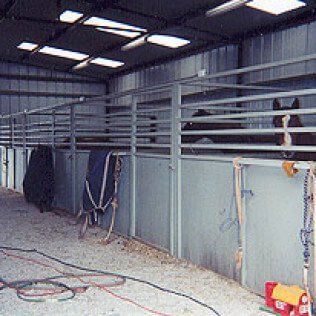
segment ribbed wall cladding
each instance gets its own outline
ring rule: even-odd
[[[0,62],[0,113],[5,114],[17,112],[26,109],[32,109],[60,104],[74,100],[78,100],[82,96],[96,95],[105,94],[106,90],[105,83],[97,83],[93,80],[65,73],[53,71],[31,66],[21,65],[13,63]],[[26,77],[19,78],[14,76],[37,76],[44,79],[43,80],[37,79],[27,80]],[[12,91],[17,91],[16,96]],[[44,80],[48,77],[51,80]],[[36,96],[37,93],[41,96]],[[61,79],[68,79],[64,81]],[[7,78],[4,77],[8,74]]]

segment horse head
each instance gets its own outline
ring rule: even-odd
[[[286,114],[283,116],[274,116],[273,121],[273,125],[277,128],[284,128],[284,133],[275,133],[276,143],[279,146],[293,146],[299,144],[299,135],[296,133],[291,134],[286,130],[291,127],[302,127],[303,125],[298,115],[292,115]],[[286,111],[300,108],[300,103],[297,97],[291,106],[283,107],[278,99],[273,100],[273,110],[280,111]],[[296,152],[284,151],[282,153],[283,157],[287,159],[294,158]]]
[[[206,130],[213,129],[210,127],[212,123],[196,122],[189,122],[184,125],[182,129],[183,131],[198,130]],[[183,135],[182,138],[182,142],[185,143],[194,143],[200,140],[205,136],[201,135]],[[203,109],[198,109],[197,111],[193,113],[192,117],[201,117],[211,115],[211,113]]]

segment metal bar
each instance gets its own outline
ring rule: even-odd
[[[148,132],[146,133],[136,133],[136,136],[139,137],[154,136],[171,136],[171,132]]]
[[[94,142],[92,143],[78,142],[76,143],[77,147],[80,146],[92,147],[99,146],[117,147],[130,147],[130,143],[114,142]]]
[[[284,129],[282,128],[272,128],[252,129],[248,128],[250,129],[242,129],[210,130],[205,130],[187,131],[183,131],[182,130],[181,135],[250,135],[284,133]],[[294,127],[292,128],[287,128],[287,130],[291,133],[315,133],[316,131],[316,127]]]
[[[23,175],[27,174],[26,173],[28,161],[27,157],[27,153],[26,136],[27,136],[26,131],[27,113],[26,113],[22,116],[23,134],[23,149],[22,153],[23,157]]]
[[[225,88],[230,89],[249,90],[259,90],[282,91],[287,91],[289,90],[283,87],[271,87],[267,86],[251,85],[232,84],[222,83],[186,83],[185,86],[195,86],[208,87]]]
[[[204,106],[199,106],[199,109],[203,109],[213,111],[223,111],[238,112],[242,112],[246,111],[249,112],[252,110],[250,109],[239,107],[221,106],[212,106],[202,105]]]
[[[137,147],[152,148],[169,148],[172,146],[169,144],[156,144],[146,143],[148,144],[144,143],[137,143],[136,145]]]
[[[253,165],[258,166],[263,166],[277,168],[282,168],[283,160],[268,159],[252,158],[241,158],[238,160],[239,164],[253,166]],[[231,162],[231,164],[236,157],[227,157],[212,155],[199,155],[195,156],[191,155],[181,155],[181,159],[189,160],[212,161],[216,161]],[[294,166],[296,169],[303,170],[309,170],[310,166],[308,162],[300,161],[296,162],[295,162]]]
[[[169,119],[160,119],[155,120],[139,120],[137,121],[137,125],[141,125],[154,124],[169,123],[171,123],[171,120]]]
[[[208,149],[217,149],[222,150],[220,149],[242,150],[267,151],[288,151],[309,152],[316,152],[316,146],[283,146],[273,145],[275,146],[269,145],[251,145],[229,144],[182,144],[181,147],[184,148],[188,148],[195,149],[193,148]]]
[[[140,113],[147,113],[158,112],[162,112],[171,111],[171,108],[169,107],[160,107],[162,108],[158,108],[144,109],[140,109],[136,112],[139,114]]]
[[[130,236],[132,237],[136,236],[136,217],[137,203],[136,199],[137,171],[137,161],[136,154],[137,150],[136,145],[136,134],[137,128],[136,124],[137,120],[137,101],[136,96],[133,96],[132,109],[132,117],[131,144],[131,162],[130,169],[131,167],[130,180],[131,189],[130,200],[130,208],[131,212],[130,217]]]
[[[51,131],[52,145],[53,151],[55,154],[55,144],[56,128],[56,112],[54,109],[52,112],[52,118],[51,116],[52,121]]]
[[[307,108],[305,109],[297,109],[287,110],[267,111],[263,111],[247,113],[218,115],[214,115],[201,117],[194,117],[187,119],[183,119],[180,121],[185,122],[214,122],[214,121],[219,119],[223,121],[224,123],[226,118],[232,119],[247,118],[269,117],[274,116],[283,116],[288,114],[291,115],[303,115],[316,114],[316,108]]]
[[[163,154],[147,153],[143,153],[140,152],[136,153],[137,158],[138,157],[153,158],[158,158],[167,159],[169,160],[171,156],[169,155]]]
[[[295,97],[315,95],[316,93],[316,89],[310,88],[312,89],[295,90],[291,91],[274,93],[266,94],[254,95],[239,97],[222,99],[218,100],[203,101],[194,103],[185,104],[181,106],[182,110],[184,108],[196,108],[200,106],[201,105],[218,105],[241,102],[259,101],[270,100],[277,98]]]
[[[172,98],[171,129],[171,148],[170,171],[170,186],[171,190],[170,195],[170,248],[171,254],[179,258],[182,258],[182,231],[181,196],[181,162],[180,158],[181,152],[181,138],[180,134],[181,128],[181,124],[180,120],[181,116],[181,111],[180,107],[181,103],[181,85],[177,84],[173,88]]]
[[[75,118],[76,120],[75,113],[75,107],[70,107],[70,131],[69,129],[70,135],[70,148],[71,168],[71,191],[72,211],[74,215],[76,212],[76,144],[75,131],[76,127]]]

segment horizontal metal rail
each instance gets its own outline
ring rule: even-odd
[[[202,101],[193,103],[183,104],[181,105],[181,109],[187,108],[197,108],[202,105],[215,105],[229,104],[243,102],[259,101],[270,100],[278,98],[295,97],[316,95],[316,89],[312,88],[311,89],[295,90],[290,91],[286,92],[271,93],[267,94],[254,95],[246,96],[221,99],[206,101]]]
[[[233,129],[219,130],[221,129],[215,130],[202,130],[186,131],[182,131],[181,134],[184,135],[249,135],[272,134],[283,134],[285,129],[281,128],[266,128],[256,129],[246,128],[244,129]],[[297,127],[293,128],[287,128],[287,131],[291,133],[316,133],[316,127]]]
[[[316,152],[316,146],[289,146],[267,145],[250,145],[231,143],[233,144],[224,143],[226,144],[197,144],[193,143],[195,144],[182,144],[181,146],[182,148],[197,149],[212,149],[225,150],[256,151],[283,151],[304,152]]]

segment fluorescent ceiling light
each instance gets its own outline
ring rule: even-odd
[[[126,51],[139,47],[143,45],[147,42],[148,35],[145,35],[128,43],[121,47],[122,52],[123,51]]]
[[[248,6],[252,8],[267,12],[271,14],[278,15],[301,7],[306,6],[306,3],[302,1],[296,0],[273,0],[275,1],[269,0],[253,0],[246,4]]]
[[[104,32],[110,33],[126,37],[130,38],[134,38],[139,36],[143,33],[139,32],[126,30],[127,31],[120,30],[110,29],[99,27],[97,27],[97,30]]]
[[[45,46],[38,51],[41,53],[46,54],[54,56],[66,58],[76,60],[81,61],[89,57],[89,55],[78,52],[71,51],[53,47],[47,46]]]
[[[83,15],[82,13],[69,10],[66,10],[60,15],[59,20],[63,22],[69,23],[73,23],[77,21],[78,20],[83,17]]]
[[[190,41],[185,39],[173,36],[167,35],[149,35],[147,39],[148,42],[172,48],[176,48],[184,46],[190,43]]]
[[[99,57],[91,60],[90,63],[98,65],[112,68],[116,68],[124,65],[124,63],[122,62],[109,59]]]
[[[97,30],[122,36],[130,38],[134,38],[141,35],[142,32],[147,32],[147,30],[146,29],[127,24],[103,18],[95,17],[91,17],[82,24],[98,27],[97,28]]]
[[[233,0],[226,2],[223,4],[211,9],[206,12],[206,16],[209,17],[210,17],[224,13],[231,11],[245,5],[250,0]]]
[[[23,50],[31,51],[35,50],[38,46],[37,44],[28,42],[23,42],[21,43],[16,47]]]

